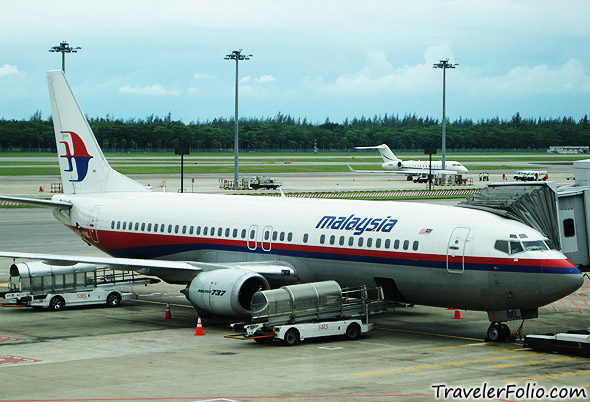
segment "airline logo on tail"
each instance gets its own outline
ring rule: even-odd
[[[73,172],[73,167],[72,160],[75,162],[76,170],[78,176],[77,179],[69,179],[70,182],[82,182],[87,175],[89,162],[93,156],[89,155],[85,145],[81,138],[76,133],[69,131],[61,131],[62,134],[69,134],[71,138],[71,143],[73,152],[70,151],[70,144],[66,141],[59,141],[65,146],[66,154],[64,155],[60,155],[60,157],[67,158],[68,162],[68,169],[63,170],[66,172]]]

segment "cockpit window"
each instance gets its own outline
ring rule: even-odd
[[[521,252],[525,251],[524,250],[520,241],[510,241],[510,254],[515,254]]]
[[[519,236],[521,239],[526,238],[527,238],[529,237],[525,234],[519,234]]]
[[[539,240],[537,241],[523,241],[523,244],[526,251],[544,250],[548,250],[548,247],[543,241]]]
[[[509,250],[508,241],[502,240],[497,240],[495,243],[494,248],[500,251],[504,252],[508,254],[509,252]]]

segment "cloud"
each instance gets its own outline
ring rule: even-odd
[[[8,64],[3,65],[5,66],[0,67],[0,76],[14,75],[19,73],[17,66]]]
[[[271,75],[263,75],[258,78],[254,80],[261,83],[273,82],[276,81],[276,78]]]
[[[158,84],[154,84],[154,85],[142,87],[133,87],[129,85],[124,86],[119,88],[119,92],[125,94],[139,95],[146,96],[159,96],[174,95],[178,95],[183,91],[177,90],[169,90],[165,89],[162,85]]]
[[[194,74],[194,79],[212,79],[216,77],[214,75],[198,73],[198,72]]]

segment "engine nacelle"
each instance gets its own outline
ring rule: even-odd
[[[403,164],[402,165],[402,161],[398,161],[397,163],[397,167],[400,168],[402,168]]]
[[[198,274],[192,281],[185,294],[194,307],[198,309],[215,315],[232,316],[250,316],[250,306],[252,295],[260,289],[264,290],[271,289],[267,280],[259,274],[238,269],[229,269],[219,269]]]

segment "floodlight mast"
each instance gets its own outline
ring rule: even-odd
[[[82,48],[80,47],[70,47],[69,43],[65,41],[63,41],[57,46],[53,46],[50,50],[49,48],[49,52],[58,52],[62,53],[62,70],[65,75],[65,54],[68,53],[78,53],[76,52]]]
[[[235,129],[234,152],[234,186],[236,189],[238,185],[239,175],[239,167],[238,163],[239,151],[239,144],[238,135],[239,131],[238,108],[238,65],[239,61],[245,60],[249,60],[252,54],[246,55],[242,54],[242,49],[231,51],[233,52],[229,54],[224,57],[225,60],[235,60],[236,64],[235,83]]]
[[[445,170],[446,168],[446,100],[445,88],[446,82],[446,69],[450,68],[454,68],[459,64],[454,64],[448,63],[448,59],[444,60],[440,60],[440,63],[433,64],[433,68],[441,68],[443,71],[443,89],[442,124],[442,145],[441,143],[442,151],[442,169]]]

